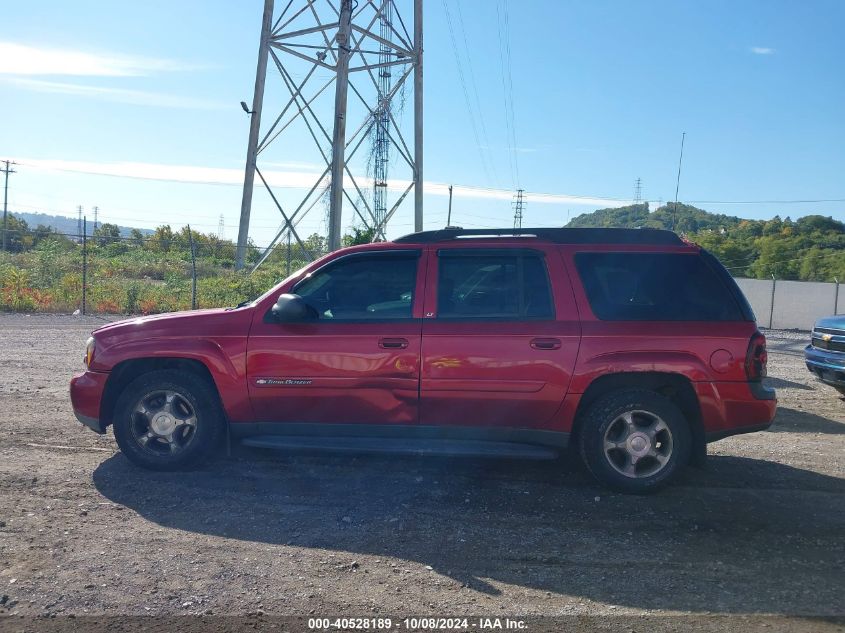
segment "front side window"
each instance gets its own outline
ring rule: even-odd
[[[541,254],[532,251],[520,252],[486,252],[480,249],[464,250],[455,249],[439,252],[439,262],[437,316],[441,318],[496,318],[503,319],[554,318],[554,313],[546,266]]]
[[[319,320],[386,320],[411,319],[416,282],[418,257],[416,253],[403,254],[350,256],[332,263],[301,282],[293,290],[318,312]]]
[[[593,312],[601,320],[622,321],[743,321],[739,307],[731,292],[719,277],[699,255],[692,254],[650,253],[580,253],[575,256],[576,265]]]

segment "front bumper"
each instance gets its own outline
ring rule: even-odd
[[[845,353],[836,351],[827,351],[808,345],[805,349],[805,360],[807,369],[818,377],[818,379],[827,384],[838,387],[845,387]]]
[[[73,377],[70,383],[70,396],[75,416],[83,425],[100,434],[105,434],[105,428],[100,419],[100,406],[109,374],[101,372],[86,371]]]

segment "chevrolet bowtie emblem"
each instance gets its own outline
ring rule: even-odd
[[[822,334],[822,340],[826,342],[828,342],[832,339],[832,335],[830,334]]]

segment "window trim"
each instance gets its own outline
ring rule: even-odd
[[[437,265],[435,302],[436,302],[435,320],[446,322],[520,322],[557,321],[557,314],[554,290],[545,251],[529,248],[494,248],[441,248],[437,250]],[[439,293],[441,277],[441,258],[466,258],[469,257],[508,257],[516,259],[517,271],[520,286],[519,307],[520,312],[524,311],[525,291],[524,266],[524,258],[535,258],[539,260],[543,269],[549,301],[550,311],[549,315],[537,316],[516,315],[512,316],[490,316],[472,315],[440,316]]]
[[[411,317],[405,318],[392,317],[388,318],[360,319],[319,319],[302,322],[311,326],[323,324],[409,323],[421,321],[421,319],[413,316],[415,304],[420,299],[417,285],[420,270],[419,261],[422,256],[422,249],[397,249],[393,250],[364,251],[345,254],[326,262],[297,281],[287,292],[296,294],[299,287],[317,274],[336,264],[350,259],[371,258],[385,258],[401,256],[417,258],[411,306]],[[274,322],[270,316],[274,302],[265,315],[265,323],[269,317]]]

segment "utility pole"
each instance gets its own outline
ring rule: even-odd
[[[674,199],[672,222],[672,230],[674,231],[676,227],[676,219],[678,199],[679,184],[680,180],[684,145],[685,137],[685,133],[683,131],[680,151],[678,171],[676,183],[675,200]]]
[[[634,196],[635,204],[639,205],[642,201],[642,195],[641,178],[638,177],[635,182],[635,187]]]
[[[244,265],[248,237],[254,180],[258,150],[258,141],[263,101],[274,6],[274,0],[265,0],[256,76],[252,109],[249,113],[251,117],[242,201],[236,253],[235,270],[241,270]]]
[[[95,232],[98,228],[98,206],[94,206],[93,208],[94,216],[94,230]]]
[[[447,224],[447,229],[451,224],[452,199],[453,191],[453,187],[451,184],[449,187],[449,201],[448,205]]]
[[[524,207],[525,203],[524,198],[524,189],[519,189],[515,195],[514,208],[514,229],[522,229],[522,224]]]
[[[3,229],[2,246],[4,251],[6,251],[8,246],[7,237],[7,216],[8,212],[7,208],[8,202],[8,179],[10,173],[17,173],[9,167],[12,165],[18,164],[5,159],[4,164],[5,166],[3,170],[5,175],[4,197],[3,216]]]
[[[331,178],[328,247],[331,252],[341,248],[341,233],[342,229],[341,216],[343,200],[343,182],[345,165],[346,117],[349,80],[350,37],[351,33],[352,0],[341,0],[341,6],[338,31],[336,37],[338,49],[334,126],[332,148]]]

